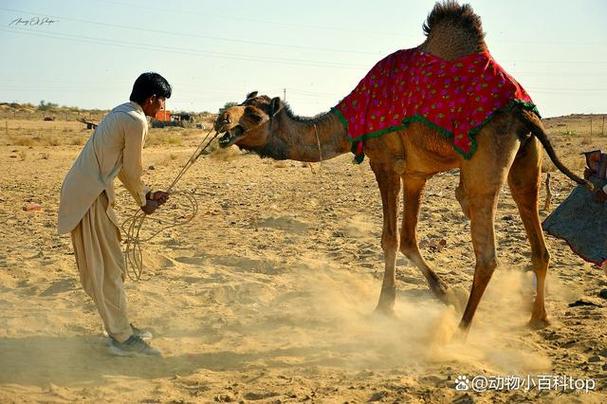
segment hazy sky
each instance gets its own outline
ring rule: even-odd
[[[133,81],[143,71],[157,71],[167,78],[175,90],[167,105],[170,110],[208,111],[215,112],[228,101],[241,101],[247,92],[254,90],[273,96],[283,96],[283,88],[294,112],[300,115],[313,115],[327,110],[348,94],[378,60],[398,49],[415,47],[424,40],[421,25],[435,2],[427,0],[272,1],[268,0],[210,1],[176,0],[171,1],[99,0],[44,1],[40,0],[0,0],[0,102],[30,102],[36,104],[43,100],[71,106],[108,109],[128,99]],[[517,0],[505,1],[469,0],[470,4],[481,17],[489,48],[496,60],[526,88],[545,117],[573,113],[607,113],[607,0]]]

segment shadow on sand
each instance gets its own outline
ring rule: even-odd
[[[34,336],[21,338],[0,338],[0,384],[12,384],[46,386],[50,383],[63,386],[84,385],[99,385],[107,383],[107,378],[118,377],[126,377],[150,379],[178,376],[184,377],[201,370],[223,371],[240,370],[245,371],[268,368],[288,368],[296,366],[308,366],[351,367],[343,355],[355,352],[360,349],[360,344],[330,344],[323,346],[303,346],[242,353],[226,351],[203,353],[188,353],[174,356],[154,357],[118,357],[110,355],[106,349],[107,339],[100,336],[85,336],[63,337]]]

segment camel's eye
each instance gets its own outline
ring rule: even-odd
[[[226,124],[230,123],[231,121],[229,116],[225,118],[224,117],[223,123]]]

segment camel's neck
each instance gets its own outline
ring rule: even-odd
[[[281,160],[286,159],[301,161],[315,162],[332,158],[350,151],[350,143],[347,138],[346,130],[336,115],[330,112],[315,118],[304,118],[294,117],[283,108],[273,119],[271,125],[271,136],[267,144],[260,150],[255,150],[261,155]]]
[[[470,54],[484,51],[486,48],[483,38],[472,34],[462,29],[445,22],[434,27],[426,40],[420,47],[423,51],[427,52],[444,59],[449,60],[453,60]]]

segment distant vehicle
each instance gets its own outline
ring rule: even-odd
[[[84,118],[81,118],[77,120],[80,122],[86,124],[88,130],[89,129],[94,129],[97,127],[97,123],[90,121],[85,120]]]
[[[178,127],[184,127],[186,123],[192,122],[193,119],[192,114],[183,112],[177,113],[172,113],[167,110],[162,110],[157,113],[152,120],[152,128],[161,128],[169,126]]]

